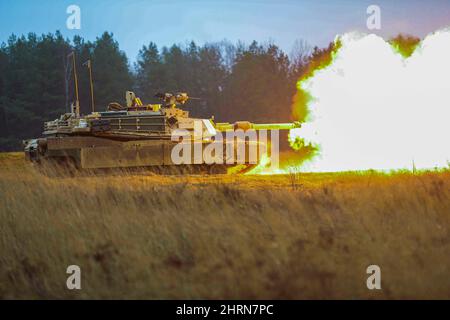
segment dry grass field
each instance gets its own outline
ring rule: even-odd
[[[41,175],[25,163],[21,154],[0,154],[0,298],[81,299],[92,298],[163,299],[167,298],[246,299],[357,299],[450,298],[450,171],[413,173],[403,172],[384,174],[375,172],[330,174],[301,174],[282,176],[160,176],[152,174],[125,174],[67,177],[49,177]],[[66,267],[73,264],[80,265],[82,272],[82,289],[71,291],[66,288]],[[382,290],[368,290],[366,286],[366,267],[372,264],[381,266]]]

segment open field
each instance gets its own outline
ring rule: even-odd
[[[70,178],[51,178],[40,175],[25,163],[21,154],[0,154],[0,298],[172,298],[253,299],[342,298],[349,299],[372,298],[450,298],[450,172],[398,173],[389,175],[374,172],[333,174],[301,174],[286,176],[173,176],[139,175],[89,176]],[[82,272],[82,291],[69,291],[66,287],[66,267],[73,264],[80,265]],[[381,266],[382,290],[368,290],[366,286],[366,267],[372,264]]]

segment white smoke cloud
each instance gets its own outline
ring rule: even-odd
[[[450,30],[441,30],[426,37],[419,45],[411,56],[406,59],[393,49],[389,43],[374,34],[368,35],[353,33],[346,34],[340,37],[342,45],[331,64],[300,84],[311,94],[313,100],[308,106],[311,112],[308,122],[300,129],[291,130],[291,137],[298,136],[320,146],[320,154],[304,166],[305,171],[338,171],[351,170],[412,168],[414,162],[416,168],[449,167],[450,157]]]

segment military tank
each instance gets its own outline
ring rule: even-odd
[[[149,168],[158,169],[183,167],[195,172],[210,173],[245,172],[256,166],[267,151],[267,139],[249,139],[249,132],[259,132],[263,130],[287,130],[300,127],[300,123],[253,124],[247,121],[240,121],[233,123],[216,122],[212,119],[201,119],[189,117],[189,112],[182,108],[190,98],[187,93],[159,93],[155,96],[161,100],[161,104],[144,104],[132,91],[126,91],[126,106],[115,102],[109,104],[104,111],[92,112],[86,115],[80,115],[79,103],[72,104],[70,112],[63,114],[56,120],[45,122],[42,137],[23,141],[26,158],[36,164],[49,163],[69,163],[78,169]],[[217,144],[217,134],[223,134],[225,137],[212,153],[213,161],[207,157],[199,157],[193,152],[180,158],[175,149],[186,151],[195,149],[203,155],[210,145]],[[243,132],[244,136],[232,135],[237,132]],[[244,151],[244,158],[239,151]]]

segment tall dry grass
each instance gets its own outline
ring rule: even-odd
[[[301,181],[293,187],[290,176],[201,176],[109,175],[50,178],[37,173],[24,163],[21,155],[7,154],[0,157],[0,298],[145,298],[152,299],[175,298],[249,299],[346,298],[450,298],[450,172],[412,174],[402,173],[388,175],[376,173],[320,174],[301,174],[295,178]],[[82,291],[69,291],[66,287],[66,267],[73,264],[80,265],[82,272]],[[366,267],[372,264],[380,265],[382,274],[382,291],[369,291],[366,286]]]

